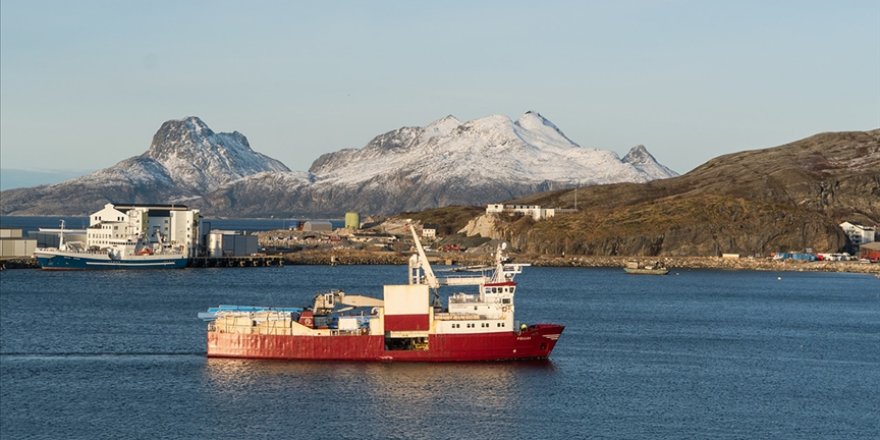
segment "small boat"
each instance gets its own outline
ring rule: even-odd
[[[77,243],[67,243],[64,239],[64,221],[62,221],[59,233],[59,244],[57,248],[37,248],[34,254],[38,264],[43,270],[149,269],[184,268],[188,262],[188,257],[181,249],[175,250],[163,245],[161,237],[158,244],[151,244],[142,237],[130,237],[125,240],[113,240],[105,247],[97,249],[84,249],[81,242]]]
[[[565,328],[561,325],[544,323],[528,325],[514,320],[514,300],[517,284],[513,279],[528,264],[510,264],[503,255],[504,246],[498,247],[494,266],[471,269],[481,273],[443,277],[434,275],[415,230],[411,227],[417,253],[410,258],[408,284],[385,285],[382,298],[347,293],[337,290],[317,294],[309,307],[296,308],[220,305],[198,315],[208,323],[207,334],[207,357],[338,361],[454,362],[533,360],[547,359]],[[440,285],[445,286],[479,286],[474,293],[457,292],[449,295],[447,308],[440,305]]]
[[[644,264],[634,261],[625,263],[624,271],[629,274],[654,275],[667,275],[669,271],[662,262],[653,262]]]

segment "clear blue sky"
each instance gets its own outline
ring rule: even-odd
[[[643,143],[662,162],[682,173],[720,154],[781,144],[824,131],[863,130],[880,127],[880,1],[485,1],[399,2],[185,1],[1,1],[0,14],[0,161],[5,169],[98,169],[145,151],[162,121],[197,115],[216,131],[241,131],[255,150],[281,160],[293,169],[305,170],[319,154],[347,147],[361,147],[377,134],[406,125],[423,125],[451,113],[463,121],[496,113],[516,118],[526,110],[538,110],[582,146],[610,149],[622,155],[632,146]]]

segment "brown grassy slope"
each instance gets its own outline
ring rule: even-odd
[[[436,227],[438,235],[445,236],[453,234],[466,226],[469,220],[485,212],[485,207],[461,206],[448,206],[417,212],[406,212],[396,215],[396,217],[403,218],[410,218],[420,222],[426,227]]]
[[[641,184],[620,184],[581,188],[577,193],[579,211],[539,223],[526,219],[510,220],[505,227],[505,236],[517,247],[524,251],[554,254],[563,253],[597,255],[717,255],[724,252],[751,254],[806,248],[822,251],[839,250],[846,242],[837,224],[845,219],[869,223],[880,223],[880,129],[867,132],[824,133],[778,147],[737,153],[718,157],[682,176]],[[516,201],[552,207],[573,207],[574,190],[538,194]]]

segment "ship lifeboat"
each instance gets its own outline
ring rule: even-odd
[[[153,251],[152,250],[148,248],[144,248],[137,252],[137,255],[153,255]]]

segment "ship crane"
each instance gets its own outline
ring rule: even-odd
[[[363,307],[382,307],[384,303],[383,300],[361,295],[351,295],[339,290],[335,290],[325,293],[317,294],[314,299],[313,310],[316,315],[326,315],[332,313],[337,305],[348,306],[348,307],[334,311],[341,312]]]
[[[432,293],[432,305],[435,307],[441,307],[439,289],[440,283],[433,271],[413,225],[410,222],[409,227],[412,234],[417,251],[417,255],[413,255],[409,261],[409,285],[420,284],[427,284]]]

